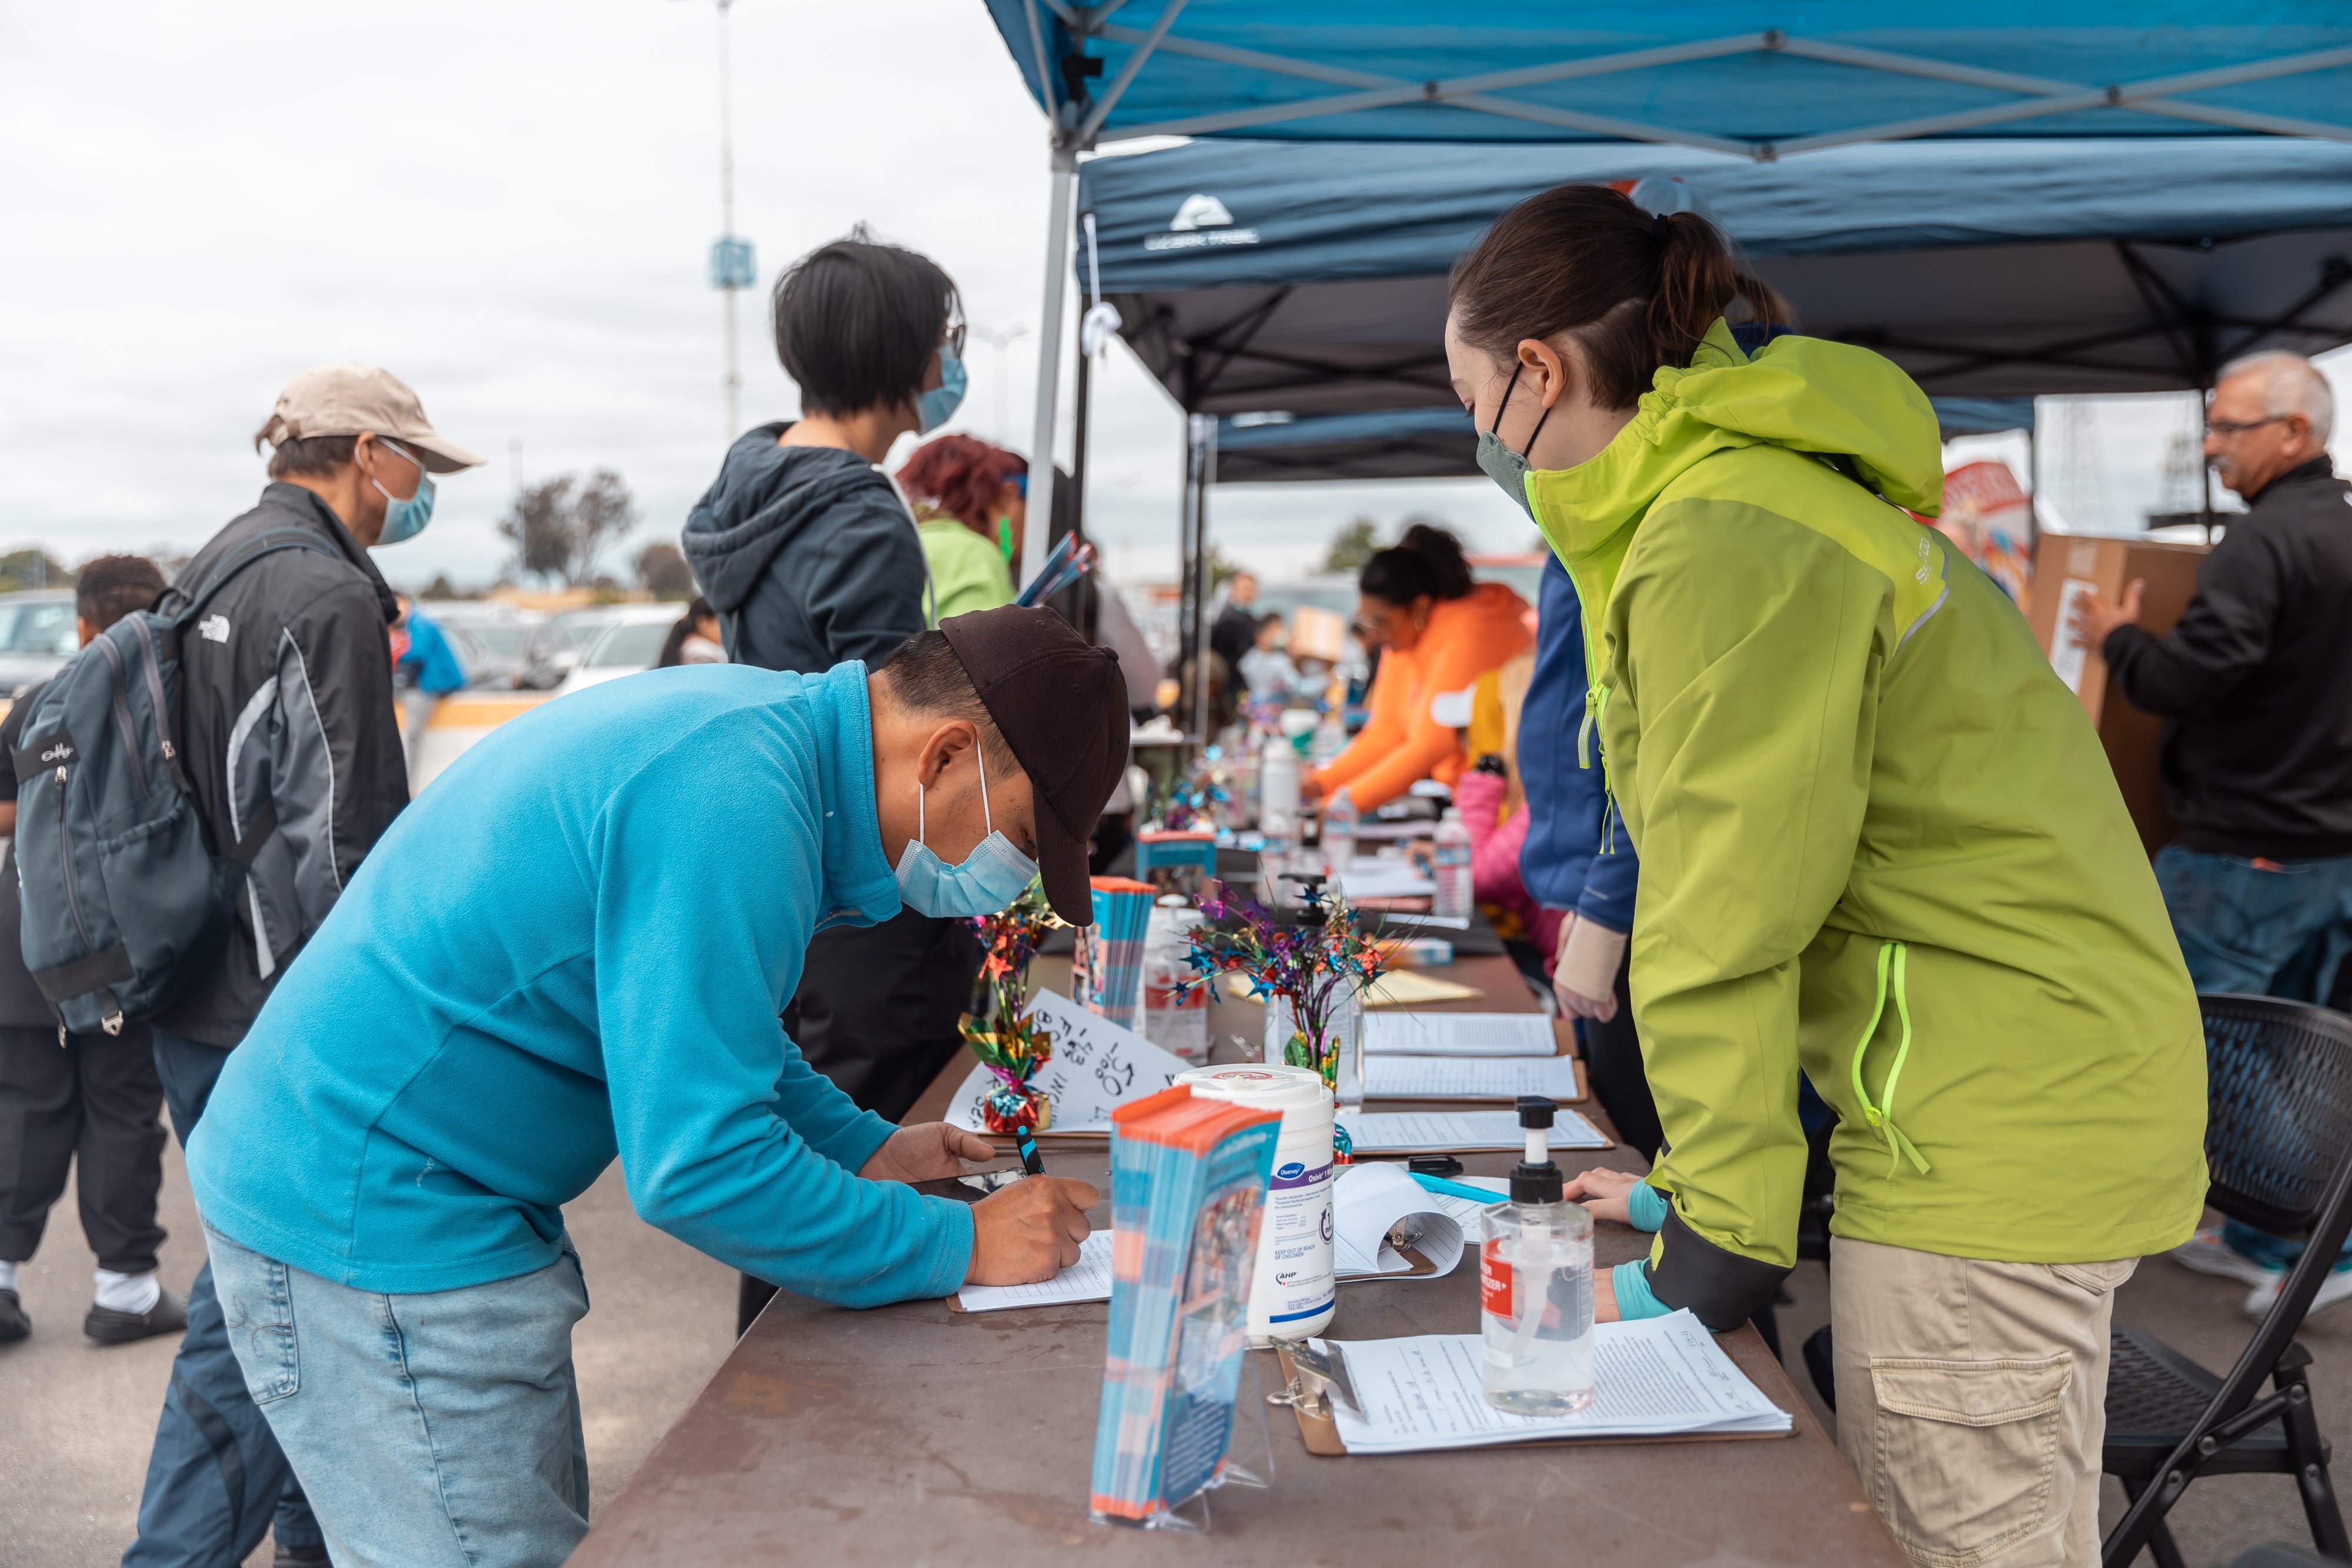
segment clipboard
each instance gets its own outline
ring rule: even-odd
[[[1549,1438],[1470,1448],[1418,1451],[1408,1455],[1381,1455],[1377,1458],[1423,1458],[1433,1452],[1491,1453],[1517,1448],[1559,1448],[1784,1439],[1795,1436],[1795,1421],[1785,1432],[1703,1433]],[[1308,1452],[1323,1458],[1351,1457],[1329,1415],[1316,1416],[1298,1406],[1292,1406],[1303,1444]],[[1275,1347],[1286,1385],[1297,1380],[1297,1373],[1286,1346],[1277,1343]]]

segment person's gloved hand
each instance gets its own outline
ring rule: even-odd
[[[889,1135],[857,1172],[864,1179],[910,1183],[955,1177],[963,1174],[961,1161],[988,1162],[997,1156],[987,1138],[940,1122],[901,1126]]]
[[[1594,922],[1570,915],[1562,922],[1553,977],[1553,994],[1566,1014],[1607,1023],[1616,1013],[1615,977],[1628,941],[1626,934],[1611,930]]]

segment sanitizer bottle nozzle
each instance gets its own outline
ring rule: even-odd
[[[1510,1178],[1510,1200],[1516,1204],[1555,1204],[1563,1200],[1564,1176],[1548,1153],[1548,1132],[1554,1123],[1557,1110],[1556,1102],[1542,1096],[1521,1096],[1517,1103],[1519,1122],[1527,1135],[1523,1161],[1513,1168]]]

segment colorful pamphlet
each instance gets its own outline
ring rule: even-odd
[[[1091,1513],[1097,1521],[1150,1527],[1218,1479],[1229,1443],[1244,1354],[1264,1195],[1271,1177],[1280,1114],[1200,1096],[1181,1084],[1115,1111],[1111,1150],[1113,1207],[1112,1286],[1106,1365],[1093,1468]]]
[[[1073,961],[1073,998],[1083,1007],[1129,1030],[1140,1030],[1145,946],[1156,891],[1150,883],[1124,878],[1097,877],[1090,880],[1096,921],[1078,929]]]

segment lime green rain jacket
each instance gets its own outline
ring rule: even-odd
[[[1646,1276],[1657,1299],[1727,1328],[1761,1302],[1793,1263],[1806,1148],[1796,1109],[1800,1069],[1836,1111],[1834,1235],[1963,1258],[2080,1263],[2147,1255],[2191,1235],[2206,1188],[2204,1044],[2198,1006],[2152,873],[2093,728],[2010,601],[1948,541],[1888,502],[1932,515],[1942,502],[1937,421],[1922,392],[1884,357],[1825,340],[1783,336],[1747,357],[1718,320],[1687,369],[1661,368],[1632,423],[1587,464],[1528,476],[1531,508],[1584,602],[1598,757],[1642,869],[1631,941],[1633,1010],[1668,1146],[1651,1178],[1673,1201]]]

